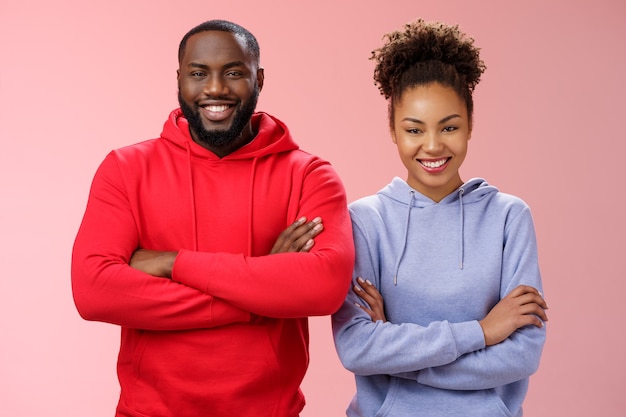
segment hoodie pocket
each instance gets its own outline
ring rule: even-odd
[[[383,403],[375,415],[375,417],[386,417],[396,415],[394,409],[394,405],[396,398],[398,394],[401,390],[398,388],[400,380],[399,378],[391,378],[389,385],[387,394]]]
[[[494,390],[467,391],[447,390],[438,389],[420,384],[414,381],[397,378],[392,378],[387,395],[380,409],[376,412],[375,417],[434,417],[438,416],[445,417],[512,417],[511,413],[501,399]]]

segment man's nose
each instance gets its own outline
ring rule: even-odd
[[[218,76],[212,76],[208,78],[204,88],[205,93],[210,96],[222,96],[228,93],[228,89],[226,84],[222,78]]]

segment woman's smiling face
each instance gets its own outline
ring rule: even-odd
[[[471,135],[471,126],[468,116],[467,107],[465,103],[452,88],[436,83],[406,89],[393,104],[394,112],[392,139],[397,146],[400,157],[408,171],[407,182],[411,187],[434,201],[438,202],[463,184],[458,171],[465,158],[468,144]]]

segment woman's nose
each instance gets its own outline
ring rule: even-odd
[[[442,143],[441,139],[439,136],[438,132],[430,132],[424,136],[424,142],[422,148],[426,151],[430,153],[434,153],[441,149]]]

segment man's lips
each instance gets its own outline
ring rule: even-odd
[[[219,104],[208,104],[199,106],[199,109],[202,115],[208,120],[212,122],[219,122],[229,118],[232,114],[236,108],[235,104],[229,104],[221,103]]]

